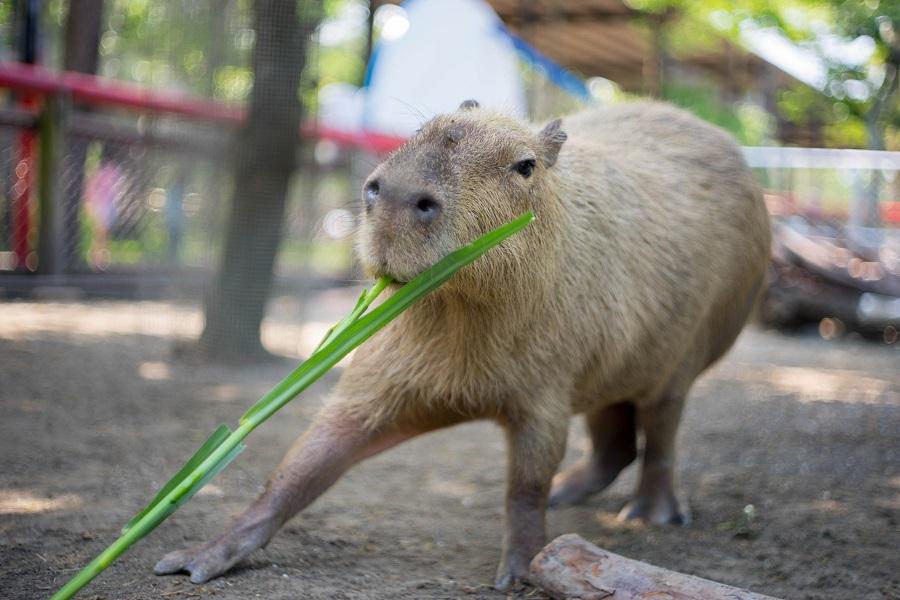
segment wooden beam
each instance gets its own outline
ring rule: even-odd
[[[542,29],[530,42],[538,49],[565,66],[570,67],[575,63],[593,65],[592,71],[602,65],[612,64],[639,70],[643,62],[641,50],[634,45],[624,46],[611,41],[605,31],[593,32],[587,27],[553,26]]]
[[[530,10],[529,17],[542,24],[553,23],[569,23],[626,22],[636,16],[637,12],[623,4],[619,6],[572,8],[556,7],[548,8],[536,3]],[[523,17],[522,11],[505,9],[495,6],[498,15],[506,22],[510,24],[521,24]]]
[[[622,28],[604,27],[587,28],[583,27],[573,28],[565,35],[595,49],[594,53],[606,58],[609,62],[624,63],[630,62],[640,64],[645,54],[645,50],[640,42],[636,31],[630,38],[626,31],[624,36],[618,31]]]

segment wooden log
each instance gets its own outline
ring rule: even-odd
[[[675,572],[634,560],[603,550],[574,534],[567,534],[558,537],[545,547],[533,560],[530,565],[531,580],[555,600],[773,600],[773,598],[700,578]]]

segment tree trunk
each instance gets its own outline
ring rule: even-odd
[[[65,34],[64,69],[84,73],[95,74],[98,68],[99,56],[98,50],[102,31],[102,21],[104,0],[79,0],[75,2],[70,2],[67,17]]]
[[[583,600],[635,600],[655,598],[673,600],[775,600],[770,597],[754,593],[704,579],[671,571],[605,551],[574,534],[566,534],[557,538],[545,547],[532,561],[530,567],[530,576],[533,582],[538,585],[551,597],[558,600],[578,599]]]
[[[295,167],[301,109],[298,90],[300,75],[305,63],[307,42],[320,14],[319,0],[255,0],[254,9],[256,41],[253,56],[254,85],[251,93],[248,122],[238,136],[234,158],[235,182],[221,263],[212,291],[206,299],[206,325],[200,341],[201,348],[210,358],[231,359],[266,355],[260,340],[260,327],[272,284],[274,263],[281,238],[288,186]],[[302,5],[302,14],[298,14],[298,5]]]
[[[84,179],[84,170],[88,141],[83,139],[63,139],[61,141],[63,148],[58,149],[64,163],[60,172],[69,174],[60,192],[61,204],[61,246],[58,250],[60,261],[57,268],[68,272],[77,262],[78,251],[80,247],[80,221],[79,217]],[[99,45],[103,29],[103,16],[104,0],[81,0],[69,3],[65,32],[64,62],[63,66],[64,70],[96,75],[99,65]]]

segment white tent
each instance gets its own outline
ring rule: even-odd
[[[444,112],[453,111],[464,99],[475,98],[483,105],[525,115],[525,95],[514,45],[501,28],[501,20],[483,0],[409,0],[403,5],[409,25],[407,31],[395,39],[382,39],[374,51],[366,82],[367,91],[363,119],[364,129],[402,136],[409,135],[419,127],[423,119]]]
[[[452,111],[465,99],[476,99],[481,105],[524,116],[527,108],[520,62],[523,58],[540,70],[552,81],[573,95],[584,97],[589,96],[582,82],[511,34],[490,6],[482,0],[408,0],[401,6],[389,6],[390,14],[382,25],[381,39],[374,49],[368,69],[364,88],[358,91],[344,84],[329,86],[320,97],[320,123],[330,129],[349,132],[362,132],[404,138],[410,135],[427,119],[437,114]]]

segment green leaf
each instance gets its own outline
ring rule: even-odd
[[[185,464],[161,489],[149,504],[121,529],[121,534],[125,533],[141,519],[187,477],[210,455],[218,448],[231,432],[227,424],[221,424]]]
[[[325,346],[361,316],[371,304],[390,284],[392,280],[386,277],[381,277],[376,283],[371,290],[363,290],[353,310],[343,319],[330,328],[318,345],[309,359],[305,361],[286,378],[248,409],[240,419],[239,423],[243,424],[254,419],[257,413],[283,394],[289,379],[298,377],[309,369],[315,363],[317,354]]]
[[[170,500],[169,506],[162,512],[158,513],[151,518],[147,518],[146,513],[131,526],[140,528],[140,539],[148,534],[186,502],[236,458],[247,446],[240,442],[225,455],[211,468],[186,490],[181,494]],[[156,501],[150,508],[151,509],[160,502]]]

